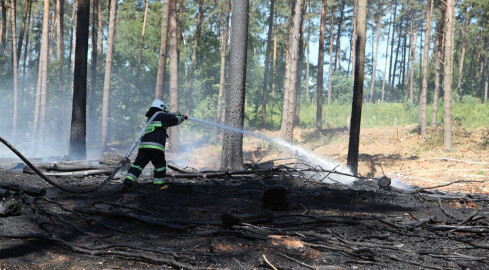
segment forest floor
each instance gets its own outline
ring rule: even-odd
[[[441,130],[433,130],[425,142],[420,142],[414,126],[362,129],[361,137],[359,175],[369,178],[350,185],[321,183],[305,177],[290,165],[282,166],[290,155],[258,140],[245,138],[244,148],[246,161],[259,164],[246,174],[233,174],[226,177],[212,177],[213,172],[207,172],[206,178],[197,173],[186,178],[181,173],[169,170],[171,174],[180,175],[164,190],[152,191],[150,175],[143,175],[135,189],[127,193],[120,192],[121,178],[117,179],[95,192],[83,195],[70,194],[54,188],[35,175],[0,171],[0,182],[46,188],[45,196],[0,193],[0,204],[14,201],[19,208],[10,215],[0,218],[0,269],[487,269],[489,258],[488,234],[489,230],[489,130],[455,131],[453,151],[443,151]],[[344,163],[348,149],[348,129],[335,129],[318,133],[311,130],[297,130],[295,137],[298,143],[318,156]],[[183,155],[168,156],[169,163],[210,171],[217,171],[219,146],[203,146]],[[90,176],[81,178],[52,177],[57,183],[82,189],[92,187],[107,176]],[[373,178],[387,175],[399,188],[380,189]],[[265,136],[276,137],[279,132],[264,132]],[[287,202],[275,205],[285,193]],[[274,161],[275,168],[269,167],[267,161]]]

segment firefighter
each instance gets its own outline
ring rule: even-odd
[[[169,113],[166,109],[165,103],[160,100],[154,100],[151,106],[145,116],[148,117],[148,121],[156,113],[160,112],[148,126],[140,142],[137,156],[133,163],[131,164],[123,183],[123,192],[130,190],[137,182],[135,181],[141,173],[144,167],[151,161],[154,167],[154,171],[153,186],[155,190],[158,190],[166,188],[165,181],[166,170],[165,145],[167,136],[167,128],[173,126],[181,124],[184,120],[188,119],[188,115],[184,115]]]

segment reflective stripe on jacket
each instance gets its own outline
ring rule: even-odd
[[[183,117],[173,114],[166,112],[160,112],[155,118],[148,126],[141,140],[139,147],[141,149],[153,149],[165,152],[165,146],[167,135],[167,129],[168,127],[177,125],[183,122]]]

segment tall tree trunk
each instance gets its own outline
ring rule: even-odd
[[[63,95],[64,84],[63,80],[64,58],[64,0],[57,0],[57,11],[58,15],[57,34],[57,60],[59,65],[58,78],[58,107],[60,110],[63,106],[63,101],[64,93]],[[63,132],[62,128],[63,114],[58,114],[57,125],[57,133],[60,138]]]
[[[6,46],[6,42],[7,22],[7,11],[5,1],[7,0],[0,0],[0,7],[2,15],[2,20],[0,23],[0,38],[1,50],[2,54],[4,51]]]
[[[3,40],[4,32],[4,22],[5,20],[3,16],[5,7],[4,0],[0,0],[0,12],[2,15],[2,19],[0,21],[0,49],[2,49],[2,54],[3,52],[3,48],[4,44]]]
[[[31,3],[33,1],[29,0],[26,0],[26,5],[24,8],[24,10],[22,18],[22,22],[19,35],[18,34],[17,53],[17,64],[18,66],[21,57],[21,53],[23,44],[24,33],[25,35],[26,24],[29,11],[30,13]]]
[[[421,88],[422,82],[422,73],[423,57],[424,55],[423,50],[420,49],[425,47],[424,46],[423,33],[425,32],[421,23],[419,25],[419,32],[418,34],[420,42],[419,43],[419,69],[418,79],[419,81],[419,88]],[[420,91],[421,93],[421,90]]]
[[[98,28],[98,38],[97,51],[98,55],[101,55],[103,51],[103,42],[102,35],[103,37],[102,18],[102,0],[97,0],[97,10]]]
[[[8,38],[9,32],[9,27],[11,28],[10,24],[11,22],[11,17],[10,19],[11,13],[11,12],[7,10],[8,8],[6,4],[3,9],[6,13],[5,22],[5,28],[4,26],[5,31],[4,36],[4,43],[3,50],[8,46],[8,42],[9,36]],[[5,3],[9,0],[4,0],[4,5]],[[1,52],[3,53],[3,51]]]
[[[273,38],[273,59],[272,64],[273,68],[272,73],[272,90],[271,92],[272,96],[275,96],[276,88],[276,72],[277,68],[276,64],[277,56],[277,33],[278,25],[277,21],[278,15],[276,10],[275,12],[275,18],[274,16],[275,22],[275,26],[273,32],[274,37]]]
[[[389,24],[388,31],[388,36],[386,40],[386,47],[384,68],[383,75],[382,83],[381,96],[381,101],[383,104],[385,97],[385,89],[386,81],[387,69],[389,57],[388,58],[389,48],[389,43],[391,31],[391,26],[393,26],[395,20],[391,19],[391,23]],[[392,7],[393,3],[392,2],[389,11],[392,11]]]
[[[410,62],[409,70],[410,74],[409,83],[409,102],[412,106],[414,103],[414,65],[416,49],[415,45],[417,41],[417,33],[415,33],[414,36],[414,40],[410,50],[410,58],[409,62]]]
[[[160,43],[159,56],[156,87],[155,94],[155,99],[163,99],[164,85],[166,67],[167,49],[168,28],[169,18],[169,0],[164,1],[162,8],[162,15],[161,38]]]
[[[455,5],[454,0],[447,0],[446,3],[447,7],[446,10],[445,25],[444,48],[444,76],[443,80],[444,98],[444,116],[443,120],[444,140],[444,149],[452,149],[452,123],[451,119],[452,107],[452,87],[453,65],[453,43],[454,21],[455,20],[454,15]]]
[[[320,24],[319,48],[318,56],[317,87],[317,97],[316,126],[316,130],[322,130],[322,113],[323,97],[322,99],[323,93],[323,82],[324,76],[323,72],[324,66],[324,48],[325,34],[326,22],[327,0],[322,0],[322,4]]]
[[[145,34],[146,26],[148,11],[149,4],[149,0],[145,0],[145,8],[144,12],[142,30],[140,39],[139,50],[138,59],[136,73],[136,79],[139,83],[140,74],[141,62],[143,50]]]
[[[307,103],[310,103],[310,84],[309,86],[310,78],[310,39],[311,33],[310,18],[308,22],[307,35],[306,51],[307,49],[306,57],[306,76],[305,95],[305,99]],[[309,11],[311,9],[309,4]]]
[[[266,115],[267,99],[268,93],[267,95],[268,81],[269,74],[270,58],[270,53],[272,44],[273,22],[274,6],[275,0],[270,0],[270,9],[268,21],[268,28],[267,41],[265,57],[265,64],[264,79],[263,86],[262,103],[262,107],[261,128],[264,129],[266,122]]]
[[[393,70],[391,82],[391,86],[389,90],[391,93],[394,89],[395,82],[396,76],[396,72],[398,63],[398,59],[400,48],[402,47],[401,44],[403,39],[401,38],[402,36],[403,31],[402,28],[404,20],[401,17],[399,29],[398,34],[398,44],[396,50],[395,57],[393,65]],[[390,97],[390,92],[389,95]]]
[[[488,99],[488,95],[489,81],[488,83],[489,79],[489,75],[487,75],[485,81],[484,94],[483,103],[486,104]]]
[[[34,130],[36,134],[36,138],[39,134],[39,125],[41,133],[43,133],[43,127],[44,129],[42,111],[43,104],[45,105],[46,98],[45,93],[47,85],[47,69],[48,61],[47,57],[48,51],[49,21],[49,0],[44,0],[43,23],[40,54],[39,67],[38,79],[36,97],[35,113],[34,124]]]
[[[351,33],[348,34],[349,40],[349,45],[350,43],[349,52],[348,61],[346,74],[350,74],[350,68],[353,68],[352,64],[351,66],[352,51],[354,51],[353,46],[353,34]],[[353,77],[355,75],[352,75],[352,79]]]
[[[403,48],[402,57],[401,68],[399,76],[399,81],[398,85],[400,85],[402,90],[405,94],[404,97],[404,101],[407,102],[408,96],[407,87],[405,87],[404,82],[405,84],[406,70],[406,66],[409,66],[409,63],[406,64],[406,54],[410,55],[409,50],[407,44],[407,35],[404,35],[403,42]],[[408,60],[409,62],[409,58],[408,56]]]
[[[380,40],[380,34],[382,26],[382,11],[379,15],[378,19],[377,28],[376,43],[375,54],[374,59],[372,76],[371,80],[370,99],[370,103],[374,102],[373,101],[374,92],[376,77],[376,71],[378,55],[378,51]]]
[[[178,14],[177,21],[177,44],[178,60],[179,62],[180,57],[180,53],[181,45],[183,42],[183,14],[184,4],[184,0],[179,0],[179,8],[177,14]]]
[[[31,25],[32,3],[32,1],[29,1],[28,10],[29,8],[28,15],[27,24],[26,35],[26,39],[24,47],[23,63],[22,76],[22,81],[20,95],[19,100],[20,104],[19,105],[19,114],[20,118],[25,118],[26,116],[25,112],[24,111],[25,105],[24,107],[25,96],[24,91],[25,87],[26,75],[27,57],[29,50],[28,51],[29,45],[29,38]]]
[[[190,71],[188,75],[188,79],[187,83],[188,87],[186,102],[187,108],[187,114],[190,114],[193,106],[193,99],[192,101],[193,93],[193,82],[196,64],[197,56],[198,42],[200,38],[203,12],[203,0],[199,0],[199,7],[197,17],[197,23],[193,41],[191,61]]]
[[[357,39],[355,50],[356,50],[357,61],[355,63],[355,73],[354,88],[350,129],[349,146],[347,160],[347,165],[351,170],[353,174],[358,175],[358,158],[359,150],[360,130],[362,106],[364,73],[365,54],[366,32],[367,4],[367,0],[359,0],[358,4]]]
[[[299,45],[299,53],[297,70],[296,77],[297,75],[295,90],[296,97],[294,117],[294,126],[299,126],[300,122],[300,115],[299,117],[300,109],[301,98],[302,76],[303,71],[304,53],[304,21],[307,8],[307,0],[304,0],[304,3],[302,7],[300,22]]]
[[[169,31],[170,41],[169,39],[170,46],[169,75],[169,95],[170,99],[169,104],[169,109],[174,112],[178,111],[178,46],[179,42],[178,27],[178,22],[176,6],[176,0],[169,0],[170,10],[170,26]],[[178,129],[175,127],[169,129],[169,145],[169,150],[174,152],[178,152]]]
[[[288,31],[287,49],[286,58],[286,66],[284,84],[284,98],[282,114],[282,120],[280,134],[281,138],[289,142],[293,141],[294,120],[295,98],[295,87],[297,76],[298,50],[298,43],[300,28],[301,6],[302,0],[291,0],[291,13]]]
[[[331,20],[330,29],[330,46],[329,53],[330,59],[329,70],[328,89],[328,104],[331,104],[332,100],[332,93],[333,89],[332,84],[332,80],[334,75],[333,60],[333,46],[334,34],[333,36],[334,30],[334,14],[333,9],[331,13],[331,17],[330,22]]]
[[[231,0],[228,0],[225,4],[225,15],[224,28],[221,33],[221,37],[220,70],[220,81],[218,101],[217,110],[217,123],[224,123],[225,105],[225,98],[226,76],[226,60],[228,40],[229,27],[229,23],[231,8]]]
[[[112,67],[113,53],[115,40],[116,30],[117,12],[117,8],[118,0],[110,0],[109,30],[108,35],[106,53],[105,73],[104,80],[103,95],[102,114],[101,137],[101,145],[100,149],[102,153],[106,150],[108,138],[108,125],[109,109],[110,99],[111,83]]]
[[[462,44],[461,53],[459,61],[459,74],[457,86],[457,96],[459,101],[463,100],[462,99],[461,87],[462,83],[463,76],[464,64],[466,49],[466,37],[468,29],[468,25],[464,24],[462,28]]]
[[[394,11],[392,23],[392,34],[391,45],[389,65],[389,69],[387,89],[387,98],[390,102],[391,98],[391,92],[393,83],[393,79],[392,72],[393,64],[394,48],[396,25],[395,20],[396,22],[397,8],[397,1],[398,0],[394,1]],[[395,63],[394,61],[394,65],[395,67]],[[397,57],[396,60],[397,62]]]
[[[73,103],[71,125],[71,131],[69,147],[69,159],[86,159],[86,103],[87,81],[87,58],[88,50],[89,28],[89,24],[90,0],[78,0],[77,13],[76,33],[75,58],[73,97]]]
[[[370,61],[372,64],[372,70],[376,68],[373,66],[375,54],[374,51],[375,51],[374,46],[375,48],[375,37],[374,33],[375,25],[375,16],[374,12],[370,12],[371,19],[370,17],[371,25],[371,32],[372,32],[371,36],[371,40],[370,44],[371,46]],[[368,21],[368,16],[367,18],[367,23]]]
[[[408,93],[409,99],[409,104],[412,105],[414,104],[414,92],[413,85],[415,57],[415,51],[416,47],[415,47],[417,40],[417,33],[414,32],[415,25],[414,24],[414,17],[412,13],[411,14],[410,35],[410,43],[409,52],[408,65],[408,69],[409,75],[408,82],[406,82],[406,86],[409,82],[409,88],[406,88],[406,93]]]
[[[49,39],[48,40],[49,46],[48,57],[49,61],[52,61],[53,59],[52,54],[53,56],[53,48],[54,46],[52,45],[54,42],[56,32],[55,29],[57,28],[58,18],[58,14],[56,9],[56,12],[52,12],[51,23],[50,28],[51,26],[50,34],[51,34]]]
[[[12,22],[11,24],[12,28],[11,30],[12,34],[12,54],[13,76],[13,84],[14,88],[13,99],[13,115],[12,138],[16,139],[17,124],[18,112],[18,71],[17,46],[16,39],[17,41],[16,30],[16,0],[11,0],[11,7],[10,7]]]
[[[346,5],[344,1],[343,0],[340,4],[341,6],[340,11],[340,15],[338,23],[338,27],[336,35],[336,48],[335,46],[336,52],[335,59],[334,72],[335,70],[335,73],[337,68],[341,74],[341,32],[343,24],[344,18],[344,9]]]
[[[480,62],[480,67],[477,72],[476,76],[476,80],[478,87],[481,91],[481,96],[482,94],[482,87],[484,79],[483,79],[485,63],[485,57],[482,56],[481,58],[482,58]],[[481,49],[482,51],[482,48]]]
[[[432,128],[437,126],[438,103],[440,89],[440,85],[442,74],[442,70],[444,39],[444,27],[445,21],[446,5],[442,3],[441,12],[441,17],[437,27],[437,32],[438,36],[436,48],[436,52],[435,75],[435,86],[433,98],[432,120],[431,124]]]
[[[351,47],[351,49],[353,67],[356,60],[355,48],[356,46],[357,19],[357,12],[358,4],[358,0],[354,0],[353,16],[352,21],[353,19],[353,29]],[[354,68],[352,68],[352,73],[351,75],[354,80]]]
[[[241,0],[232,2],[231,42],[230,47],[229,76],[229,80],[226,111],[226,124],[231,127],[241,129],[243,128],[244,120],[244,106],[245,98],[246,76],[247,42],[249,18],[249,1]],[[230,170],[241,170],[244,168],[243,163],[243,154],[242,150],[243,140],[243,134],[226,130],[224,133],[220,168]]]
[[[88,140],[90,144],[95,143],[96,124],[96,96],[97,74],[97,61],[98,53],[97,49],[98,33],[98,12],[97,10],[100,0],[92,0],[92,28],[91,33],[92,37],[91,54],[91,84],[90,91],[88,96],[89,100],[88,109],[89,109],[88,114]]]
[[[424,140],[426,136],[426,116],[427,94],[428,72],[428,62],[430,46],[431,30],[431,26],[433,6],[433,0],[428,0],[428,3],[426,11],[426,20],[425,33],[424,50],[422,68],[422,78],[420,95],[419,102],[419,116],[420,138],[422,140]]]
[[[53,12],[51,19],[51,31],[48,30],[48,33],[51,33],[51,35],[48,34],[47,41],[47,56],[44,60],[45,69],[43,69],[42,77],[42,81],[43,87],[42,85],[41,104],[40,120],[41,136],[41,140],[44,141],[45,139],[47,130],[46,130],[48,99],[47,97],[48,69],[49,64],[52,60],[52,45],[54,38],[56,19],[56,12]]]
[[[76,31],[76,20],[77,22],[76,13],[76,9],[78,5],[78,0],[74,0],[74,2],[72,14],[72,22],[70,30],[70,41],[69,48],[68,65],[68,69],[69,67],[72,71],[74,70],[74,66],[72,66],[72,56],[74,52],[74,50],[76,46],[76,37],[74,32]]]
[[[346,5],[345,1],[341,1],[340,6],[341,6],[340,11],[340,17],[338,23],[338,28],[336,40],[336,52],[335,63],[334,67],[336,72],[336,67],[341,73],[341,32],[344,19],[344,9]]]

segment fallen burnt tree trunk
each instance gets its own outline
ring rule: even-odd
[[[76,164],[54,163],[46,163],[36,164],[36,167],[41,170],[46,171],[76,171],[91,170],[100,169],[100,166],[94,166],[84,162],[84,163],[80,164]],[[24,169],[24,173],[34,173],[34,172],[30,167],[26,166],[25,165]]]
[[[73,172],[49,172],[43,173],[47,176],[69,176],[73,177],[82,178],[87,176],[100,175],[109,175],[114,171],[110,169],[96,169],[94,170],[75,171]]]
[[[50,176],[64,176],[83,177],[91,175],[95,175],[108,174],[112,173],[113,169],[109,168],[102,168],[99,166],[82,165],[60,164],[39,164],[35,166],[45,174],[45,175]],[[36,172],[29,167],[24,167],[23,172],[27,174],[36,174]]]
[[[271,169],[262,169],[248,170],[226,171],[209,171],[204,173],[202,172],[195,173],[187,172],[181,169],[177,168],[179,172],[186,172],[181,174],[167,174],[168,177],[179,178],[229,178],[233,176],[244,175],[263,175],[261,174],[270,175],[279,175],[290,170],[286,168],[288,167],[279,166],[280,167],[275,167]]]
[[[0,188],[12,191],[16,191],[17,192],[21,191],[26,194],[34,197],[43,196],[46,194],[46,190],[43,188],[31,187],[33,186],[20,185],[12,183],[0,183]]]

